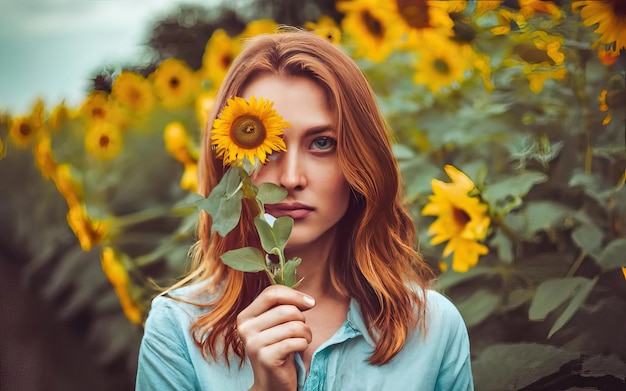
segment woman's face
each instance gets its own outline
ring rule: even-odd
[[[331,230],[344,215],[348,207],[350,196],[350,188],[339,165],[336,148],[337,133],[334,113],[329,110],[327,100],[322,88],[310,79],[305,77],[285,77],[267,74],[254,79],[243,91],[243,97],[249,99],[252,95],[265,98],[274,102],[274,108],[292,126],[284,130],[284,140],[288,151],[273,155],[254,180],[257,185],[263,182],[271,182],[288,190],[288,196],[278,204],[266,205],[266,212],[276,217],[291,216],[294,220],[294,226],[286,248],[295,249],[303,246],[320,245],[334,237],[335,230]]]

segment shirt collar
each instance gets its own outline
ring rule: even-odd
[[[352,298],[351,297],[347,318],[348,325],[354,329],[362,334],[365,339],[367,343],[374,347],[376,346],[375,340],[371,337],[365,322],[363,318],[360,306],[356,299]]]

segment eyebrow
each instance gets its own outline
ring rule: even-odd
[[[330,132],[336,132],[335,127],[330,124],[322,124],[324,125],[319,125],[306,129],[305,134],[307,136],[316,135],[321,133]]]

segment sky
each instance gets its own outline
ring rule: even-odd
[[[144,52],[143,42],[147,40],[149,28],[153,22],[175,10],[180,4],[195,3],[206,5],[219,3],[219,0],[5,0],[0,0],[0,111],[8,110],[13,115],[28,114],[36,98],[41,97],[49,108],[64,101],[71,106],[79,105],[90,85],[89,79],[106,64],[137,63]]]

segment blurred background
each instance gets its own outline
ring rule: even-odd
[[[476,390],[626,390],[626,189],[626,106],[625,79],[626,9],[621,0],[584,1],[568,0],[396,0],[235,0],[173,1],[3,0],[0,6],[0,390],[132,390],[142,329],[153,296],[185,274],[188,248],[194,241],[197,146],[217,88],[243,40],[285,24],[310,30],[338,45],[353,57],[372,85],[389,124],[405,187],[406,203],[418,225],[420,250],[438,276],[435,286],[458,306],[469,328]]]

